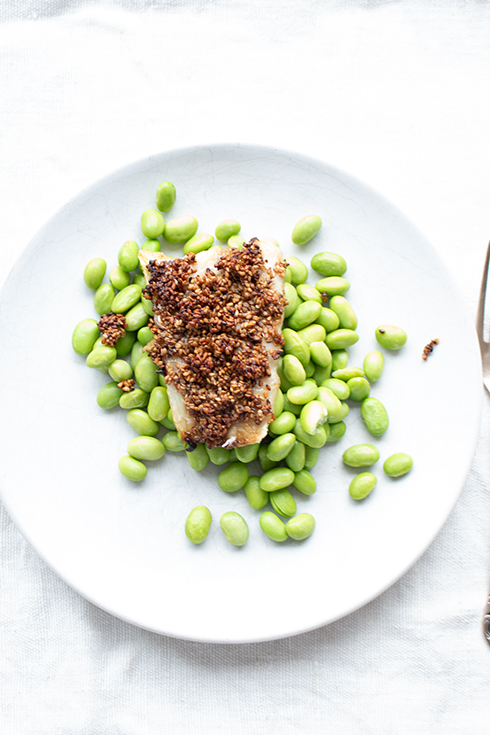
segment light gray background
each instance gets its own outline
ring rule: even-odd
[[[168,2],[4,2],[0,2],[0,209],[1,215],[0,277],[3,281],[25,244],[52,213],[87,184],[124,163],[163,149],[198,143],[239,141],[275,145],[318,156],[362,178],[396,203],[430,239],[457,280],[471,312],[475,313],[485,249],[490,235],[489,57],[490,5],[484,2],[258,2],[175,0]],[[117,621],[81,599],[47,569],[3,512],[1,516],[0,615],[0,728],[3,735],[131,735],[151,733],[333,733],[383,735],[422,733],[480,735],[488,732],[490,651],[481,638],[479,621],[490,575],[489,400],[485,395],[481,437],[471,475],[451,517],[428,552],[403,579],[367,607],[323,629],[283,641],[242,646],[212,646],[162,638]],[[464,400],[464,357],[455,368],[454,394],[447,400]]]

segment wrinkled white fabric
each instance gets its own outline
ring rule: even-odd
[[[475,0],[439,2],[364,0],[132,0],[89,2],[78,0],[0,0],[0,207],[1,215],[0,280],[4,280],[25,244],[55,210],[84,186],[123,164],[154,152],[190,144],[233,141],[271,144],[315,155],[353,173],[388,196],[426,233],[455,277],[471,312],[475,314],[485,249],[490,235],[490,94],[490,5]],[[154,735],[158,733],[214,735],[270,735],[326,732],[347,735],[486,735],[490,728],[490,650],[481,636],[480,619],[490,576],[490,399],[486,394],[480,440],[470,477],[449,520],[427,553],[398,583],[366,607],[325,628],[286,640],[239,646],[182,642],[143,631],[109,616],[80,597],[48,570],[5,513],[1,511],[0,612],[0,732],[4,735]],[[455,369],[455,394],[447,400],[464,400],[464,354]]]

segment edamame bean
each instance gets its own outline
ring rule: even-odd
[[[120,397],[124,392],[118,387],[116,382],[109,382],[100,389],[97,395],[97,403],[101,409],[111,409],[118,405]]]
[[[109,313],[112,309],[112,305],[115,295],[114,287],[110,284],[102,284],[96,291],[94,295],[94,307],[99,316]]]
[[[243,463],[249,463],[255,460],[257,457],[260,445],[259,443],[252,444],[235,448],[237,460]]]
[[[136,366],[134,371],[135,379],[139,387],[148,393],[151,393],[158,384],[158,378],[155,365],[151,359],[147,354],[143,354]]]
[[[336,350],[345,348],[353,345],[358,342],[359,338],[358,334],[355,331],[346,329],[339,329],[327,334],[325,341],[330,350]]]
[[[310,360],[310,354],[308,345],[304,341],[294,330],[288,328],[281,330],[284,338],[284,352],[295,356],[301,363],[305,367]],[[281,360],[281,367],[283,367],[283,363]]]
[[[136,389],[125,393],[121,396],[119,400],[119,404],[121,408],[126,409],[142,408],[148,405],[149,399],[149,394],[144,391],[140,389]]]
[[[389,425],[389,419],[385,408],[381,402],[378,399],[371,397],[364,399],[361,405],[361,414],[367,428],[370,433],[375,436],[380,436],[385,433]]]
[[[315,288],[323,295],[325,294],[331,297],[344,294],[350,289],[350,283],[344,277],[331,276],[320,280],[315,284]]]
[[[395,453],[386,459],[383,466],[384,472],[391,477],[399,477],[409,472],[413,466],[413,460],[410,455],[403,453]]]
[[[241,229],[241,226],[236,220],[231,219],[222,221],[218,224],[215,230],[215,235],[216,239],[223,242],[228,241],[230,237],[238,235]]]
[[[345,402],[341,402],[342,411],[340,415],[335,423],[339,421],[343,421],[346,416],[348,415],[349,411],[349,407],[347,403]]]
[[[369,466],[377,462],[380,457],[380,452],[373,444],[356,444],[345,450],[342,457],[345,464],[351,467],[360,467]]]
[[[288,539],[288,536],[284,522],[273,513],[268,511],[261,514],[259,521],[262,530],[270,539],[279,543]]]
[[[147,238],[143,243],[140,250],[143,250],[153,252],[161,252],[161,242],[157,239],[153,239]],[[136,279],[133,280],[136,282]]]
[[[167,428],[173,431],[176,429],[175,424],[173,420],[173,416],[172,411],[170,408],[165,419],[162,419],[161,423]]]
[[[153,317],[154,315],[152,304],[151,300],[146,298],[143,295],[141,298],[141,303],[146,314]]]
[[[332,356],[330,351],[325,342],[321,341],[314,341],[309,344],[310,350],[311,358],[315,364],[325,368],[331,368],[332,360]]]
[[[242,237],[238,235],[233,235],[228,239],[227,244],[231,249],[241,249],[245,243],[245,239]]]
[[[322,306],[315,301],[306,301],[299,304],[293,314],[289,317],[288,324],[289,329],[300,330],[312,323],[317,319],[321,312]]]
[[[297,258],[293,256],[288,256],[287,259],[289,272],[291,277],[291,282],[296,285],[298,285],[306,282],[308,275],[308,271],[306,265],[302,261]]]
[[[158,422],[165,418],[169,410],[169,402],[167,390],[165,387],[157,386],[151,390],[148,406],[148,413],[153,421]]]
[[[118,253],[118,261],[119,265],[124,272],[129,272],[136,269],[138,266],[139,262],[138,258],[139,248],[138,244],[134,241],[128,241],[123,244]]]
[[[119,461],[119,471],[129,480],[137,482],[141,481],[147,476],[147,468],[143,463],[130,456],[124,456]]]
[[[310,324],[310,325],[302,329],[297,333],[300,338],[309,346],[310,346],[312,342],[321,342],[325,340],[326,336],[326,332],[324,328],[320,325],[316,324]]]
[[[218,477],[218,484],[220,488],[226,492],[235,492],[244,486],[248,479],[249,475],[249,471],[247,465],[238,461],[231,463],[228,467],[221,471]]]
[[[293,486],[303,494],[307,495],[311,495],[315,493],[317,488],[316,482],[311,474],[308,470],[304,469],[294,474],[296,475],[293,484]]]
[[[323,305],[322,298],[317,290],[313,287],[305,283],[297,285],[297,292],[301,299],[304,301],[312,300],[317,302],[321,305]]]
[[[316,364],[314,373],[313,378],[318,385],[319,385],[329,378],[331,373],[331,366],[323,367]]]
[[[100,334],[97,321],[93,319],[85,319],[78,323],[73,332],[72,337],[72,346],[75,353],[81,356],[88,355],[93,349],[93,347]]]
[[[298,417],[299,416],[301,412],[302,406],[298,404],[294,404],[290,402],[286,394],[284,397],[284,403],[283,412],[288,412],[292,413],[296,416]]]
[[[334,371],[331,378],[340,380],[346,382],[353,378],[364,377],[364,371],[359,367],[354,366],[350,366]]]
[[[146,280],[143,274],[139,273],[134,276],[133,280],[133,284],[136,285],[140,286],[141,290],[142,289],[146,286]]]
[[[125,313],[140,301],[141,297],[141,287],[138,285],[133,283],[122,290],[116,295],[112,302],[111,309],[114,313]]]
[[[296,436],[292,433],[286,433],[275,438],[268,446],[267,451],[267,456],[271,461],[278,462],[284,459],[289,453],[293,447],[296,441]]]
[[[248,501],[254,509],[259,510],[263,508],[269,501],[269,494],[260,488],[260,478],[257,476],[250,476],[244,486],[244,490]]]
[[[285,278],[285,283],[292,283],[292,274],[290,269],[288,265],[285,272],[284,280]]]
[[[310,241],[318,232],[322,225],[322,219],[317,215],[309,215],[302,218],[294,227],[291,238],[294,244],[299,245],[303,245]]]
[[[222,465],[228,463],[230,460],[230,451],[221,447],[211,448],[207,447],[207,451],[211,462],[215,465]]]
[[[156,195],[156,200],[157,208],[162,212],[168,212],[173,206],[176,199],[176,188],[170,181],[164,181],[158,187]]]
[[[330,433],[327,439],[327,443],[332,443],[337,441],[341,439],[344,435],[346,431],[346,424],[342,421],[330,424]]]
[[[282,467],[276,467],[265,472],[260,479],[260,485],[261,489],[267,492],[273,492],[285,488],[290,485],[291,485],[294,479],[294,472],[288,468]]]
[[[292,431],[294,427],[296,421],[296,417],[294,413],[287,411],[283,411],[269,426],[269,431],[273,434],[278,436],[286,434]]]
[[[263,471],[266,472],[273,468],[277,466],[278,462],[270,461],[267,455],[268,444],[261,444],[258,455],[261,466]]]
[[[358,322],[356,315],[349,302],[342,296],[337,295],[330,298],[329,305],[330,309],[334,311],[339,318],[339,324],[341,329],[350,329],[354,330],[357,328]]]
[[[340,420],[342,413],[342,404],[339,398],[329,388],[322,385],[319,387],[318,392],[317,400],[323,404],[327,412],[327,419],[328,423],[334,423]]]
[[[284,395],[281,390],[278,390],[275,399],[273,403],[273,412],[275,417],[277,418],[283,413],[284,407]]]
[[[95,342],[92,349],[94,350],[96,349],[103,344],[102,341],[103,336],[99,331],[99,336]]]
[[[280,358],[278,362],[277,369],[278,376],[280,379],[280,385],[281,391],[287,392],[287,391],[292,385],[287,379],[284,373],[282,366],[282,358]]]
[[[133,331],[138,331],[139,329],[147,324],[149,320],[149,316],[141,302],[139,302],[128,311],[125,316],[128,330]]]
[[[366,497],[372,492],[377,482],[377,478],[371,473],[367,472],[363,472],[354,477],[349,486],[349,493],[353,499],[358,500],[364,499]]]
[[[302,428],[300,420],[297,419],[294,429],[294,433],[299,441],[300,441],[309,447],[318,448],[318,449],[325,445],[330,431],[329,424],[325,424],[317,427],[314,434],[309,434]]]
[[[209,249],[213,245],[214,241],[214,237],[206,233],[201,233],[195,235],[188,240],[185,244],[183,248],[184,254],[191,253],[198,253]]]
[[[230,511],[225,513],[221,516],[220,523],[221,528],[228,542],[235,546],[240,547],[246,543],[249,537],[249,531],[248,526],[244,518],[239,513],[232,511]]]
[[[164,218],[160,212],[154,209],[148,208],[150,209],[145,210],[141,216],[141,229],[146,238],[152,239],[156,239],[164,233],[165,229],[165,222]]]
[[[305,444],[305,464],[304,469],[311,470],[316,464],[318,460],[319,456],[319,448],[315,447],[311,447]]]
[[[117,359],[109,366],[109,374],[112,379],[117,383],[133,378],[133,371],[129,363],[128,364],[125,360]]]
[[[398,350],[407,342],[407,335],[401,328],[393,325],[384,324],[376,328],[375,335],[377,342],[383,347],[390,350]]]
[[[305,459],[306,453],[305,446],[301,441],[296,440],[293,447],[285,459],[287,466],[296,473],[300,471],[304,468],[305,464]]]
[[[107,266],[106,261],[101,258],[94,258],[86,266],[84,272],[84,279],[86,286],[94,290],[98,289],[101,284],[105,274]]]
[[[313,380],[308,379],[301,386],[294,386],[287,391],[287,398],[293,403],[300,405],[305,404],[315,399],[318,393],[318,387]]]
[[[311,267],[318,272],[325,276],[343,276],[347,269],[347,264],[343,257],[337,254],[329,252],[321,252],[312,257],[311,263]]]
[[[322,382],[320,387],[324,387],[329,389],[339,400],[344,401],[348,399],[350,395],[350,391],[348,385],[343,381],[335,378],[331,378]]]
[[[127,448],[128,454],[136,459],[154,461],[162,458],[165,453],[165,448],[161,441],[153,437],[147,436],[138,436],[130,441]]]
[[[282,489],[269,494],[269,501],[273,509],[280,515],[284,517],[289,517],[295,515],[297,506],[294,499],[290,492],[286,489]]]
[[[286,524],[286,531],[289,537],[297,541],[301,541],[309,537],[313,533],[315,526],[315,519],[310,513],[302,513],[297,516],[289,520]]]
[[[159,373],[158,372],[159,385],[163,387],[167,387],[165,379],[163,375]]]
[[[347,366],[348,358],[348,351],[345,349],[337,349],[332,351],[332,372],[336,371],[336,370],[345,368]]]
[[[317,428],[326,422],[328,414],[326,407],[320,400],[313,400],[304,406],[301,412],[300,419],[302,428],[310,435],[314,434]]]
[[[137,338],[141,345],[144,346],[150,342],[153,338],[153,335],[149,327],[146,326],[139,329],[137,333]]]
[[[187,537],[192,543],[197,545],[202,543],[208,535],[212,521],[212,514],[206,506],[200,505],[194,508],[189,514],[185,523],[185,533]]]
[[[316,323],[324,327],[327,333],[334,331],[339,328],[340,322],[337,314],[330,309],[323,306],[320,314],[316,320]]]
[[[91,368],[96,368],[107,367],[117,358],[117,352],[115,348],[110,346],[102,344],[88,354],[86,361],[86,365]]]
[[[130,277],[129,273],[123,270],[120,265],[116,265],[111,271],[109,278],[112,285],[115,289],[121,290],[126,287],[130,284]]]
[[[180,436],[177,431],[167,431],[169,432],[163,436],[162,442],[166,450],[173,452],[180,452],[185,451],[185,446]]]
[[[134,372],[136,366],[138,362],[141,358],[143,354],[142,349],[143,351],[143,346],[137,341],[135,341],[131,349],[131,354],[130,363]]]
[[[366,377],[372,382],[379,380],[383,372],[384,364],[384,356],[380,351],[374,350],[368,353],[364,359],[363,367]]]
[[[307,379],[313,378],[315,372],[316,366],[314,362],[312,361],[311,360],[305,368],[305,374]]]
[[[132,409],[127,412],[126,417],[129,424],[138,434],[151,437],[156,436],[159,430],[158,424],[144,411],[140,409]]]
[[[189,240],[196,234],[198,227],[198,222],[193,216],[183,216],[169,221],[166,225],[164,235],[166,241],[170,243],[185,243]]]
[[[291,316],[296,309],[300,302],[298,294],[295,287],[292,284],[285,282],[284,287],[284,294],[286,299],[288,303],[285,308],[284,313],[284,317],[287,318]]]
[[[350,399],[356,401],[362,401],[367,398],[370,394],[371,387],[368,381],[363,377],[356,377],[346,381],[350,391]]]
[[[202,471],[208,464],[210,460],[204,444],[197,444],[193,451],[187,451],[186,454],[189,464],[194,471]]]
[[[298,386],[304,383],[306,379],[306,375],[305,370],[298,358],[291,354],[286,354],[283,360],[283,368],[285,376],[293,386]]]

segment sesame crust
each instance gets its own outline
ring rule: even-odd
[[[194,420],[193,428],[181,438],[190,443],[205,443],[210,447],[222,446],[233,423],[250,420],[259,426],[265,419],[274,420],[270,401],[253,391],[256,386],[264,386],[265,379],[271,375],[269,353],[264,342],[272,343],[271,358],[277,360],[284,341],[280,328],[286,300],[273,286],[274,274],[284,275],[286,264],[277,264],[273,271],[266,267],[260,245],[255,238],[240,249],[225,251],[214,267],[196,275],[196,256],[191,253],[183,257],[170,260],[151,260],[148,265],[150,280],[143,292],[145,298],[151,299],[155,317],[149,324],[154,337],[147,350],[168,385],[173,385],[183,397],[185,407]]]
[[[98,328],[102,335],[102,344],[110,346],[115,346],[118,340],[124,336],[126,327],[127,326],[125,316],[122,314],[117,314],[110,312],[102,316],[98,323]]]

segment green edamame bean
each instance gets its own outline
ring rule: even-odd
[[[162,212],[168,212],[173,206],[176,199],[176,188],[170,181],[164,181],[158,187],[156,195],[156,200],[157,208]]]
[[[147,468],[143,463],[130,456],[124,456],[119,461],[119,471],[128,479],[137,482],[141,481],[147,476]]]
[[[146,284],[146,280],[143,274],[139,273],[134,276],[133,280],[133,284],[136,285],[140,286],[141,290],[142,289],[148,284]]]
[[[169,409],[169,402],[167,390],[165,387],[157,386],[151,390],[148,406],[148,413],[152,420],[156,422],[159,422],[167,416]]]
[[[374,350],[368,353],[364,359],[363,367],[366,377],[372,382],[379,380],[383,372],[384,364],[384,356],[380,351]]]
[[[107,367],[117,358],[117,352],[115,348],[110,346],[101,344],[89,353],[86,359],[86,365],[91,368],[98,368]]]
[[[287,260],[289,265],[288,266],[289,271],[291,278],[291,282],[296,285],[302,284],[306,282],[308,275],[308,271],[306,265],[299,259],[293,256],[288,256]]]
[[[94,295],[94,307],[97,313],[101,316],[112,311],[112,305],[115,295],[114,287],[110,284],[102,284],[96,291]]]
[[[261,466],[263,471],[266,472],[271,469],[277,466],[278,462],[270,461],[267,455],[268,444],[261,444],[258,455]]]
[[[329,378],[331,373],[331,365],[324,367],[316,365],[313,377],[314,381],[319,385]]]
[[[336,371],[336,370],[345,368],[347,366],[348,358],[348,351],[345,349],[337,349],[332,351],[332,372]]]
[[[349,493],[353,499],[358,500],[364,499],[366,497],[372,492],[377,482],[377,478],[371,473],[367,472],[363,472],[354,477],[349,486]]]
[[[147,238],[143,243],[140,249],[141,250],[153,252],[161,252],[161,242],[157,239],[153,239]],[[136,282],[136,279],[133,280]]]
[[[318,272],[325,276],[343,276],[347,269],[347,264],[343,257],[337,254],[328,252],[321,252],[312,257],[311,263],[311,267]]]
[[[222,465],[228,463],[230,460],[230,451],[221,447],[211,448],[207,447],[207,451],[211,462],[215,465]]]
[[[147,354],[143,354],[136,366],[134,372],[136,382],[140,388],[150,394],[158,385],[158,378],[155,365],[151,359]]]
[[[327,335],[325,329],[321,325],[315,324],[311,324],[297,332],[298,336],[309,346],[314,342],[321,342],[325,340]]]
[[[338,422],[330,424],[330,433],[327,439],[327,443],[332,443],[337,441],[341,439],[344,435],[346,431],[346,424],[342,421],[338,421]]]
[[[284,294],[286,299],[288,303],[285,308],[284,313],[284,317],[287,318],[291,316],[296,309],[300,302],[298,294],[295,287],[292,284],[285,282],[284,287]]]
[[[154,316],[154,313],[151,300],[146,298],[143,295],[141,298],[141,303],[145,312],[148,316]]]
[[[128,311],[125,316],[128,330],[133,331],[138,331],[142,327],[148,324],[149,319],[149,315],[146,311],[142,303],[139,302]]]
[[[398,350],[407,342],[407,334],[399,327],[387,324],[383,324],[376,328],[375,335],[377,342],[386,349],[393,350]]]
[[[304,469],[311,470],[316,464],[318,460],[319,456],[319,448],[315,447],[311,447],[305,444],[305,464]]]
[[[289,453],[293,447],[296,441],[296,436],[292,433],[286,433],[275,438],[268,446],[267,451],[267,456],[271,461],[278,462],[284,459]]]
[[[205,540],[209,532],[212,521],[212,514],[206,506],[200,505],[192,509],[187,518],[185,524],[185,533],[188,539],[194,544],[199,545]]]
[[[374,436],[380,436],[385,433],[389,425],[389,419],[385,408],[381,402],[378,399],[371,397],[364,399],[361,405],[361,414],[367,429]]]
[[[284,407],[284,395],[281,390],[278,390],[275,399],[273,403],[273,412],[275,417],[277,418],[283,413]]]
[[[373,444],[356,444],[345,450],[342,457],[345,464],[351,467],[360,467],[369,466],[377,462],[380,457],[380,452]]]
[[[159,381],[159,385],[163,387],[167,387],[165,379],[163,375],[159,373],[158,376]]]
[[[101,258],[94,258],[86,266],[84,272],[84,279],[86,286],[94,290],[98,289],[101,284],[105,274],[107,266],[106,261]]]
[[[269,494],[269,501],[273,509],[280,515],[286,517],[293,516],[296,512],[297,507],[294,499],[288,489],[280,489]]]
[[[343,412],[341,400],[328,388],[323,385],[319,387],[318,392],[317,400],[323,404],[327,412],[327,420],[329,424],[334,423],[341,420],[341,416]]]
[[[306,453],[305,446],[301,441],[296,440],[293,447],[285,459],[287,466],[296,473],[300,471],[304,468],[305,464],[305,459]]]
[[[163,215],[157,210],[149,208],[142,213],[141,218],[141,229],[146,238],[152,239],[156,239],[164,233],[165,229],[165,221]]]
[[[115,296],[112,302],[111,309],[114,313],[125,313],[140,301],[141,297],[141,287],[138,285],[133,283],[122,290]]]
[[[214,241],[214,237],[206,233],[201,233],[195,235],[188,240],[185,244],[183,248],[184,254],[191,253],[198,253],[209,249],[213,245]]]
[[[304,406],[301,412],[300,417],[301,425],[305,432],[311,435],[315,433],[316,429],[327,421],[328,412],[324,404],[318,400],[313,400]]]
[[[244,518],[239,513],[232,511],[230,511],[225,513],[221,516],[220,523],[221,528],[228,542],[235,546],[240,547],[246,543],[249,537],[249,531],[248,526]]]
[[[364,377],[364,371],[362,368],[354,366],[350,366],[334,371],[331,378],[340,380],[347,383],[352,378]]]
[[[321,312],[322,307],[318,302],[310,300],[309,301],[305,301],[299,304],[293,314],[289,317],[288,324],[289,329],[299,330],[313,323],[317,319]]]
[[[143,345],[137,341],[135,341],[131,349],[130,363],[133,370],[134,371],[138,362],[141,358],[143,354]]]
[[[287,411],[283,411],[269,426],[269,431],[274,434],[278,436],[286,434],[292,431],[296,422],[296,417],[294,413]]]
[[[267,492],[274,492],[282,489],[292,484],[294,477],[294,472],[288,468],[282,467],[276,467],[265,472],[260,479],[260,488]]]
[[[137,333],[137,338],[141,345],[144,346],[150,342],[153,338],[153,335],[149,327],[146,326],[139,329]]]
[[[330,309],[334,311],[339,318],[339,322],[340,328],[354,330],[357,328],[358,322],[356,315],[349,302],[341,295],[337,295],[330,298],[329,305]]]
[[[290,402],[286,394],[284,397],[284,403],[283,412],[288,412],[292,413],[296,416],[298,417],[299,416],[301,412],[302,406],[298,404],[294,404]]]
[[[136,269],[139,264],[138,256],[139,250],[138,244],[134,241],[126,241],[121,247],[118,253],[118,261],[119,265],[124,272],[129,272]]]
[[[180,452],[185,451],[185,445],[177,431],[172,431],[172,430],[163,436],[162,442],[166,450],[173,452]]]
[[[303,245],[310,241],[318,232],[322,225],[322,219],[317,215],[309,215],[302,218],[294,227],[291,238],[294,244],[299,245]]]
[[[303,443],[308,447],[316,448],[319,449],[326,444],[330,430],[328,423],[317,427],[314,434],[308,434],[303,428],[299,419],[297,419],[294,429],[294,433],[299,441]]]
[[[286,531],[289,537],[296,541],[301,541],[309,537],[313,533],[315,526],[315,519],[310,513],[302,513],[297,516],[289,520],[286,524]]]
[[[310,343],[309,347],[312,361],[317,365],[326,368],[331,368],[332,360],[332,355],[330,351],[325,342],[321,341],[315,341]]]
[[[282,330],[282,332],[284,339],[284,352],[287,354],[294,355],[301,363],[304,367],[310,362],[310,354],[308,345],[304,341],[294,330],[287,328]],[[281,367],[283,364],[281,361]]]
[[[262,530],[270,539],[279,543],[288,539],[288,536],[284,522],[273,513],[269,511],[267,511],[261,514],[259,521]]]
[[[352,346],[359,340],[359,336],[355,331],[346,329],[339,329],[327,334],[325,341],[330,350],[337,350]]]
[[[316,320],[316,323],[324,327],[327,333],[334,331],[339,328],[340,322],[338,317],[336,313],[330,309],[326,307],[322,307],[321,313]]]
[[[118,405],[120,397],[124,392],[118,387],[116,382],[109,382],[100,389],[97,395],[97,404],[104,409],[111,409]]]
[[[315,284],[315,288],[322,294],[326,294],[330,297],[346,293],[350,288],[350,283],[345,278],[336,276],[331,276],[322,279]]]
[[[170,430],[175,430],[175,424],[173,420],[173,416],[172,411],[170,408],[167,414],[166,421],[168,423],[168,427],[166,427],[172,429]]]
[[[248,501],[254,509],[259,510],[263,508],[269,501],[269,494],[260,488],[260,478],[257,476],[250,476],[244,486],[244,490]]]
[[[123,270],[120,265],[116,265],[111,271],[109,278],[112,285],[115,289],[120,290],[127,287],[130,283],[130,277],[129,273]]]
[[[95,342],[92,349],[94,350],[98,348],[99,346],[103,345],[102,340],[103,336],[99,331],[99,336]]]
[[[343,421],[346,416],[348,415],[350,409],[349,408],[348,404],[345,402],[341,402],[342,411],[340,415],[336,420],[335,423],[339,421]]]
[[[323,305],[323,301],[318,291],[313,287],[305,283],[303,284],[299,284],[296,289],[298,294],[303,301],[311,300],[315,301],[321,305]]]
[[[301,405],[308,403],[316,398],[318,394],[318,387],[313,380],[308,379],[301,386],[294,386],[287,391],[287,398],[293,403]]]
[[[73,332],[72,337],[72,346],[75,353],[81,356],[88,355],[93,349],[93,347],[100,334],[97,321],[93,319],[85,319],[78,323]]]
[[[286,269],[284,279],[285,279],[285,283],[292,283],[292,274],[290,269],[289,266]]]
[[[140,409],[132,409],[127,412],[126,417],[129,424],[138,434],[146,436],[156,436],[159,430],[158,424],[144,411]]]
[[[236,220],[231,219],[222,221],[218,224],[215,230],[215,235],[216,239],[222,242],[228,241],[232,236],[238,235],[241,229],[241,225]]]
[[[249,475],[249,471],[247,465],[238,461],[231,463],[228,467],[221,471],[218,477],[218,484],[220,488],[226,492],[235,492],[244,486],[248,479]]]
[[[285,376],[293,386],[298,386],[303,384],[306,379],[305,369],[298,358],[291,354],[286,354],[283,360],[283,369]]]
[[[322,382],[320,387],[324,387],[329,389],[340,401],[344,401],[348,399],[350,395],[350,391],[348,385],[343,381],[335,378],[331,378]]]
[[[187,451],[186,454],[189,464],[194,471],[202,471],[208,464],[210,460],[207,452],[205,444],[198,444],[193,451]]]
[[[127,448],[128,454],[136,459],[154,461],[162,458],[165,453],[165,448],[161,441],[151,436],[138,436],[130,441]]]
[[[311,474],[308,470],[304,469],[294,474],[295,478],[293,482],[293,486],[303,494],[307,495],[311,495],[315,493],[317,488],[316,482]]]
[[[245,243],[245,239],[242,237],[238,235],[233,235],[228,239],[227,244],[231,249],[241,249]]]
[[[362,401],[367,398],[370,394],[371,387],[369,382],[363,377],[356,377],[346,381],[350,391],[350,399],[356,401]]]
[[[119,399],[119,404],[121,408],[126,409],[143,408],[148,405],[149,399],[149,394],[144,391],[140,389],[136,389],[129,392],[125,392]]]
[[[315,373],[316,366],[314,362],[312,361],[311,360],[305,368],[305,374],[307,379],[313,378],[313,377]]]
[[[257,443],[235,448],[237,460],[246,464],[254,461],[257,457],[259,450],[260,444],[258,443]]]
[[[133,375],[133,371],[129,363],[128,364],[125,360],[117,359],[109,366],[109,374],[112,379],[117,383],[130,379],[131,379]]]
[[[170,243],[185,243],[189,240],[196,234],[198,227],[198,220],[191,216],[183,216],[169,221],[166,225],[164,235],[166,241]]]
[[[405,453],[395,453],[386,459],[383,466],[384,472],[391,477],[399,477],[409,472],[413,466],[413,460],[411,456]]]

